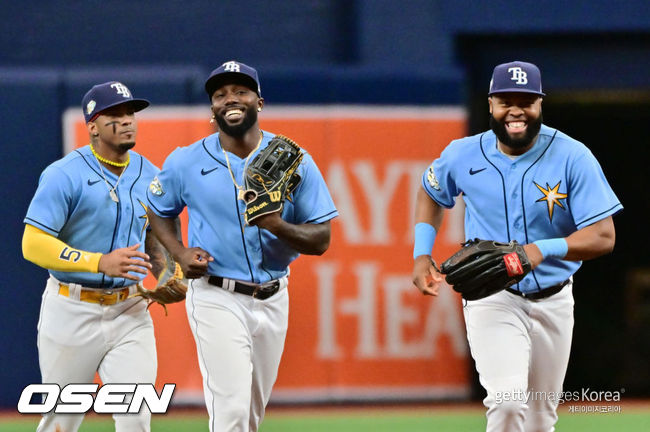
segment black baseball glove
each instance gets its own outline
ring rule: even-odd
[[[501,243],[493,241],[474,239],[464,243],[462,248],[444,262],[441,266],[441,273],[445,274],[447,283],[453,286],[454,290],[460,293],[465,300],[477,300],[494,294],[522,280],[531,270],[531,264],[521,244],[514,240],[509,243]]]
[[[300,147],[293,140],[281,135],[277,135],[269,143],[253,160],[246,170],[244,198],[246,205],[245,220],[249,224],[255,219],[266,214],[281,211],[283,207],[284,201],[297,185],[301,179],[296,171],[303,157]]]

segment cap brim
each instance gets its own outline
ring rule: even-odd
[[[240,83],[247,86],[259,96],[257,82],[251,77],[249,75],[238,72],[227,72],[215,75],[207,80],[205,84],[205,89],[209,97],[211,98],[215,91],[226,83]]]
[[[137,112],[142,110],[146,108],[150,105],[149,101],[145,99],[132,99],[134,100],[130,101],[134,108],[134,111]]]
[[[532,91],[528,89],[516,88],[510,88],[506,89],[501,89],[494,91],[488,93],[488,97],[489,96],[496,94],[505,93],[522,93],[535,94],[541,96],[545,96],[545,93],[541,92]]]
[[[133,99],[122,102],[117,102],[107,106],[102,109],[98,114],[108,109],[119,105],[128,104],[133,107],[135,112],[141,111],[150,105],[150,101],[143,99]]]

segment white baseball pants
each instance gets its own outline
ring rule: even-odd
[[[263,419],[266,406],[270,398],[272,387],[276,380],[288,325],[288,305],[289,299],[286,278],[281,279],[281,289],[273,296],[265,300],[259,300],[243,294],[236,293],[208,284],[206,277],[191,280],[186,299],[188,320],[196,342],[199,364],[203,379],[204,395],[210,423],[210,432],[256,432]]]
[[[548,298],[532,301],[504,291],[480,300],[466,302],[464,313],[471,354],[475,361],[481,385],[485,388],[487,395],[483,402],[487,409],[487,432],[512,432],[527,431],[552,432],[557,419],[557,407],[569,359],[574,321],[572,283],[568,283],[562,291]]]
[[[114,305],[103,306],[78,300],[78,286],[70,288],[70,298],[58,294],[59,282],[50,276],[43,296],[38,326],[38,345],[40,369],[43,383],[55,383],[62,387],[71,383],[92,383],[97,371],[103,383],[156,383],[157,361],[153,324],[144,302],[140,297],[128,299]],[[51,412],[44,415],[37,428],[37,432],[76,432],[85,415],[55,414]],[[151,413],[145,403],[139,414],[126,414],[114,415],[116,432],[149,432]]]

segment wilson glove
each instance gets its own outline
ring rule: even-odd
[[[301,179],[296,171],[303,157],[300,147],[293,140],[281,135],[277,135],[269,143],[253,160],[247,168],[245,178],[245,190],[243,196],[246,206],[245,219],[248,224],[260,216],[282,210],[285,199],[298,184]]]

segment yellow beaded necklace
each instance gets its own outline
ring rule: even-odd
[[[127,166],[130,162],[130,155],[131,154],[127,153],[127,160],[124,162],[115,162],[102,157],[96,152],[91,142],[89,144],[91,151],[98,161],[117,167],[121,167],[122,168]]]

